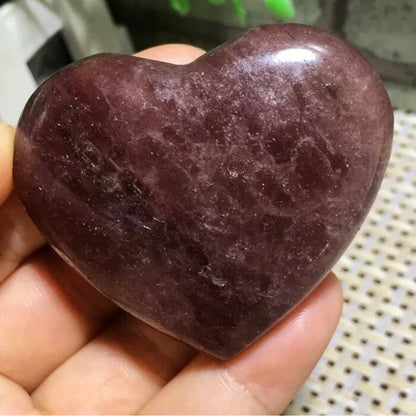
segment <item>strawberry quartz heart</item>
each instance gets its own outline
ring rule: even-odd
[[[98,289],[123,308],[154,327],[224,360],[239,352],[291,310],[317,285],[347,247],[371,206],[383,176],[390,152],[392,133],[392,108],[379,77],[361,54],[341,40],[315,28],[299,25],[273,25],[256,28],[187,65],[179,66],[122,55],[104,54],[88,57],[57,72],[34,93],[23,112],[16,137],[14,169],[15,186],[29,214],[57,251]]]

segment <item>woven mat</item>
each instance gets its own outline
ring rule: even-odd
[[[375,203],[363,226],[351,245],[334,269],[342,282],[345,299],[343,314],[337,330],[328,348],[307,382],[288,408],[285,414],[405,414],[416,415],[416,115],[395,111],[395,130],[393,150],[385,178]]]

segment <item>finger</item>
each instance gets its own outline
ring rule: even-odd
[[[315,291],[280,324],[244,352],[228,362],[222,362],[217,359],[200,354],[154,397],[142,410],[142,414],[280,414],[305,381],[322,354],[332,335],[339,319],[342,307],[342,294],[339,282],[334,275],[329,275]]]
[[[156,60],[179,65],[183,64],[187,64],[193,61],[206,52],[204,50],[194,46],[183,44],[165,44],[167,45],[158,46],[149,48],[135,54],[135,56],[144,58],[149,59]]]
[[[0,282],[6,278],[18,265],[24,259],[38,248],[44,244],[44,239],[31,221],[16,194],[12,194],[12,172],[13,150],[15,128],[5,123],[0,122]]]
[[[0,122],[0,205],[5,201],[10,194],[12,190],[12,171],[13,149],[14,137],[15,129],[11,126],[3,122]]]
[[[0,415],[38,415],[40,414],[33,406],[30,396],[22,387],[3,376],[0,376]]]
[[[67,361],[45,380],[33,394],[33,399],[38,407],[44,411],[52,411],[56,413],[69,413],[77,411],[83,413],[134,413],[141,407],[180,369],[185,365],[194,354],[194,350],[184,344],[165,335],[130,317],[123,317],[102,334],[92,341]],[[187,64],[205,52],[189,45],[164,45],[139,52],[136,56],[179,64]],[[81,381],[83,388],[78,388]]]
[[[90,285],[59,258],[48,246],[30,259],[7,279],[0,288],[0,373],[21,385],[26,390],[31,391],[60,364],[73,354],[91,339],[104,322],[116,309],[112,302],[102,296]]]
[[[15,192],[13,192],[4,204],[0,208],[0,283],[13,272],[22,261],[40,247],[45,244],[45,240],[28,216],[26,211]]]
[[[44,413],[71,414],[75,413],[90,414],[133,414],[158,392],[162,386],[176,374],[194,356],[194,350],[182,343],[149,327],[134,318],[125,315],[63,364],[42,383],[32,396],[35,406]]]

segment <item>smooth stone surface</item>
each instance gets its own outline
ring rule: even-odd
[[[96,287],[129,312],[153,326],[220,358],[229,358],[244,348],[298,304],[320,281],[344,251],[361,224],[377,192],[390,154],[393,112],[381,81],[362,55],[342,41],[318,29],[299,25],[277,25],[258,27],[183,67],[126,56],[106,54],[93,56],[61,70],[38,89],[24,109],[16,138],[14,173],[16,188],[32,219],[56,249]]]

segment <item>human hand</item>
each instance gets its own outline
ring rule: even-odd
[[[0,393],[0,414],[38,414],[42,412],[57,414],[257,414],[282,412],[306,379],[322,354],[336,327],[342,308],[342,294],[340,285],[333,273],[326,277],[310,296],[273,329],[234,359],[225,362],[195,351],[190,347],[151,328],[122,311],[98,292],[74,271],[49,247],[30,220],[12,188],[12,153],[14,128],[0,124]],[[142,51],[138,56],[178,63],[187,63],[204,52],[199,49],[183,45],[166,45]]]

